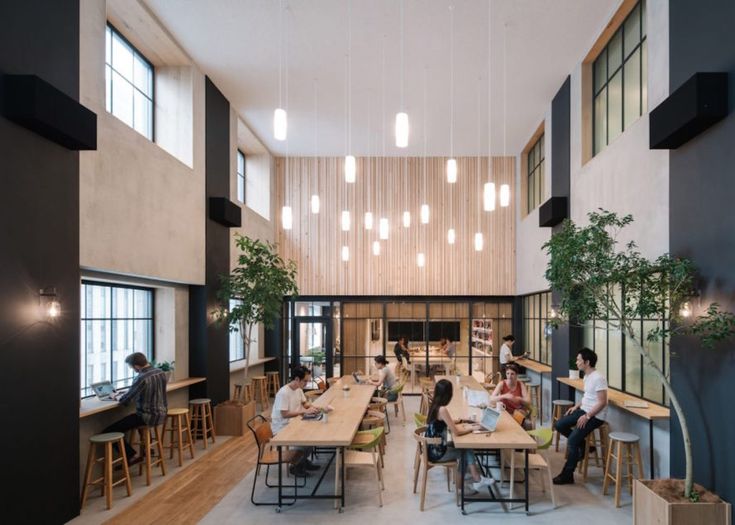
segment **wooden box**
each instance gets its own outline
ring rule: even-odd
[[[215,427],[215,431],[217,435],[224,435],[241,436],[250,431],[248,430],[246,422],[255,416],[255,402],[244,403],[236,401],[226,401],[217,405],[214,409]]]
[[[703,502],[693,503],[689,502],[675,503],[670,503],[647,486],[647,481],[635,480],[633,498],[633,525],[689,525],[693,524],[722,525],[731,525],[732,521],[731,506],[728,502],[709,503]]]

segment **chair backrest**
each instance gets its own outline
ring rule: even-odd
[[[427,417],[427,415],[419,413],[414,413],[414,420],[416,427],[421,427],[426,425]]]
[[[374,448],[378,446],[383,436],[384,432],[384,428],[382,427],[378,427],[362,431],[358,431],[358,434],[366,435],[371,434],[371,440],[361,445],[364,448]]]
[[[537,444],[537,450],[544,450],[549,448],[552,443],[553,437],[553,429],[545,427],[541,427],[533,430],[529,430],[528,433],[531,436],[536,440]]]
[[[422,461],[427,465],[431,463],[428,458],[427,445],[442,445],[442,437],[434,437],[432,438],[424,436],[428,426],[421,426],[416,428],[413,435],[418,444],[420,453],[422,457]]]
[[[259,459],[265,450],[265,446],[269,443],[273,436],[272,429],[269,421],[263,415],[257,415],[247,421],[247,425],[253,434],[255,440],[259,450]],[[256,421],[261,421],[256,427]]]

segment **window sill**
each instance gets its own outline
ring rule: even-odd
[[[88,398],[80,399],[80,419],[86,417],[99,413],[114,409],[122,406],[119,402],[113,401],[101,401],[95,396]],[[170,382],[167,386],[167,392],[169,392],[190,386],[194,384],[206,381],[206,378],[200,377],[192,377]]]
[[[670,419],[670,409],[639,397],[610,388],[608,388],[608,404],[648,420],[666,419]],[[556,377],[559,382],[574,388],[579,391],[584,391],[584,384],[583,379],[570,379],[567,377]],[[625,401],[644,401],[649,404],[647,408],[641,408],[625,406]]]
[[[245,366],[245,362],[243,358],[243,360],[234,361],[230,363],[230,374],[237,371],[244,370]],[[269,357],[265,358],[254,360],[249,363],[249,368],[263,364],[270,361],[275,360],[275,357]]]

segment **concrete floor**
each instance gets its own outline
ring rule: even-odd
[[[627,492],[623,495],[621,508],[616,509],[611,496],[601,496],[602,469],[591,467],[587,484],[555,487],[558,507],[554,510],[548,492],[543,494],[534,474],[531,479],[530,492],[531,499],[530,512],[528,517],[520,505],[516,509],[505,511],[501,505],[492,503],[474,503],[467,506],[468,515],[463,517],[455,504],[454,493],[447,491],[444,469],[432,469],[429,474],[425,512],[419,512],[419,496],[412,493],[412,467],[415,449],[412,417],[408,417],[405,428],[395,421],[389,435],[386,458],[384,501],[383,508],[379,507],[373,471],[354,469],[348,472],[346,506],[342,514],[334,510],[332,500],[301,500],[277,514],[272,506],[254,506],[249,502],[254,473],[250,473],[213,508],[201,523],[214,525],[283,523],[316,524],[322,525],[331,523],[369,525],[373,523],[402,524],[417,520],[422,524],[445,524],[459,521],[471,523],[484,522],[491,517],[501,517],[506,522],[518,522],[540,524],[577,523],[594,518],[594,525],[630,523],[632,514],[631,499]],[[265,489],[261,473],[256,490],[256,499],[272,499],[276,489]],[[320,488],[320,493],[327,494],[332,493],[334,476],[332,466]],[[405,400],[408,416],[418,409],[419,397],[407,396]],[[563,452],[550,455],[554,475],[559,472],[563,459]],[[517,491],[522,491],[522,484],[517,484]],[[507,483],[501,490],[507,493]]]

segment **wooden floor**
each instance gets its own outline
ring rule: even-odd
[[[136,524],[173,524],[180,525],[197,523],[239,482],[254,468],[257,457],[257,449],[253,436],[249,433],[242,437],[233,437],[213,451],[174,475],[133,505],[104,523],[113,525]]]

